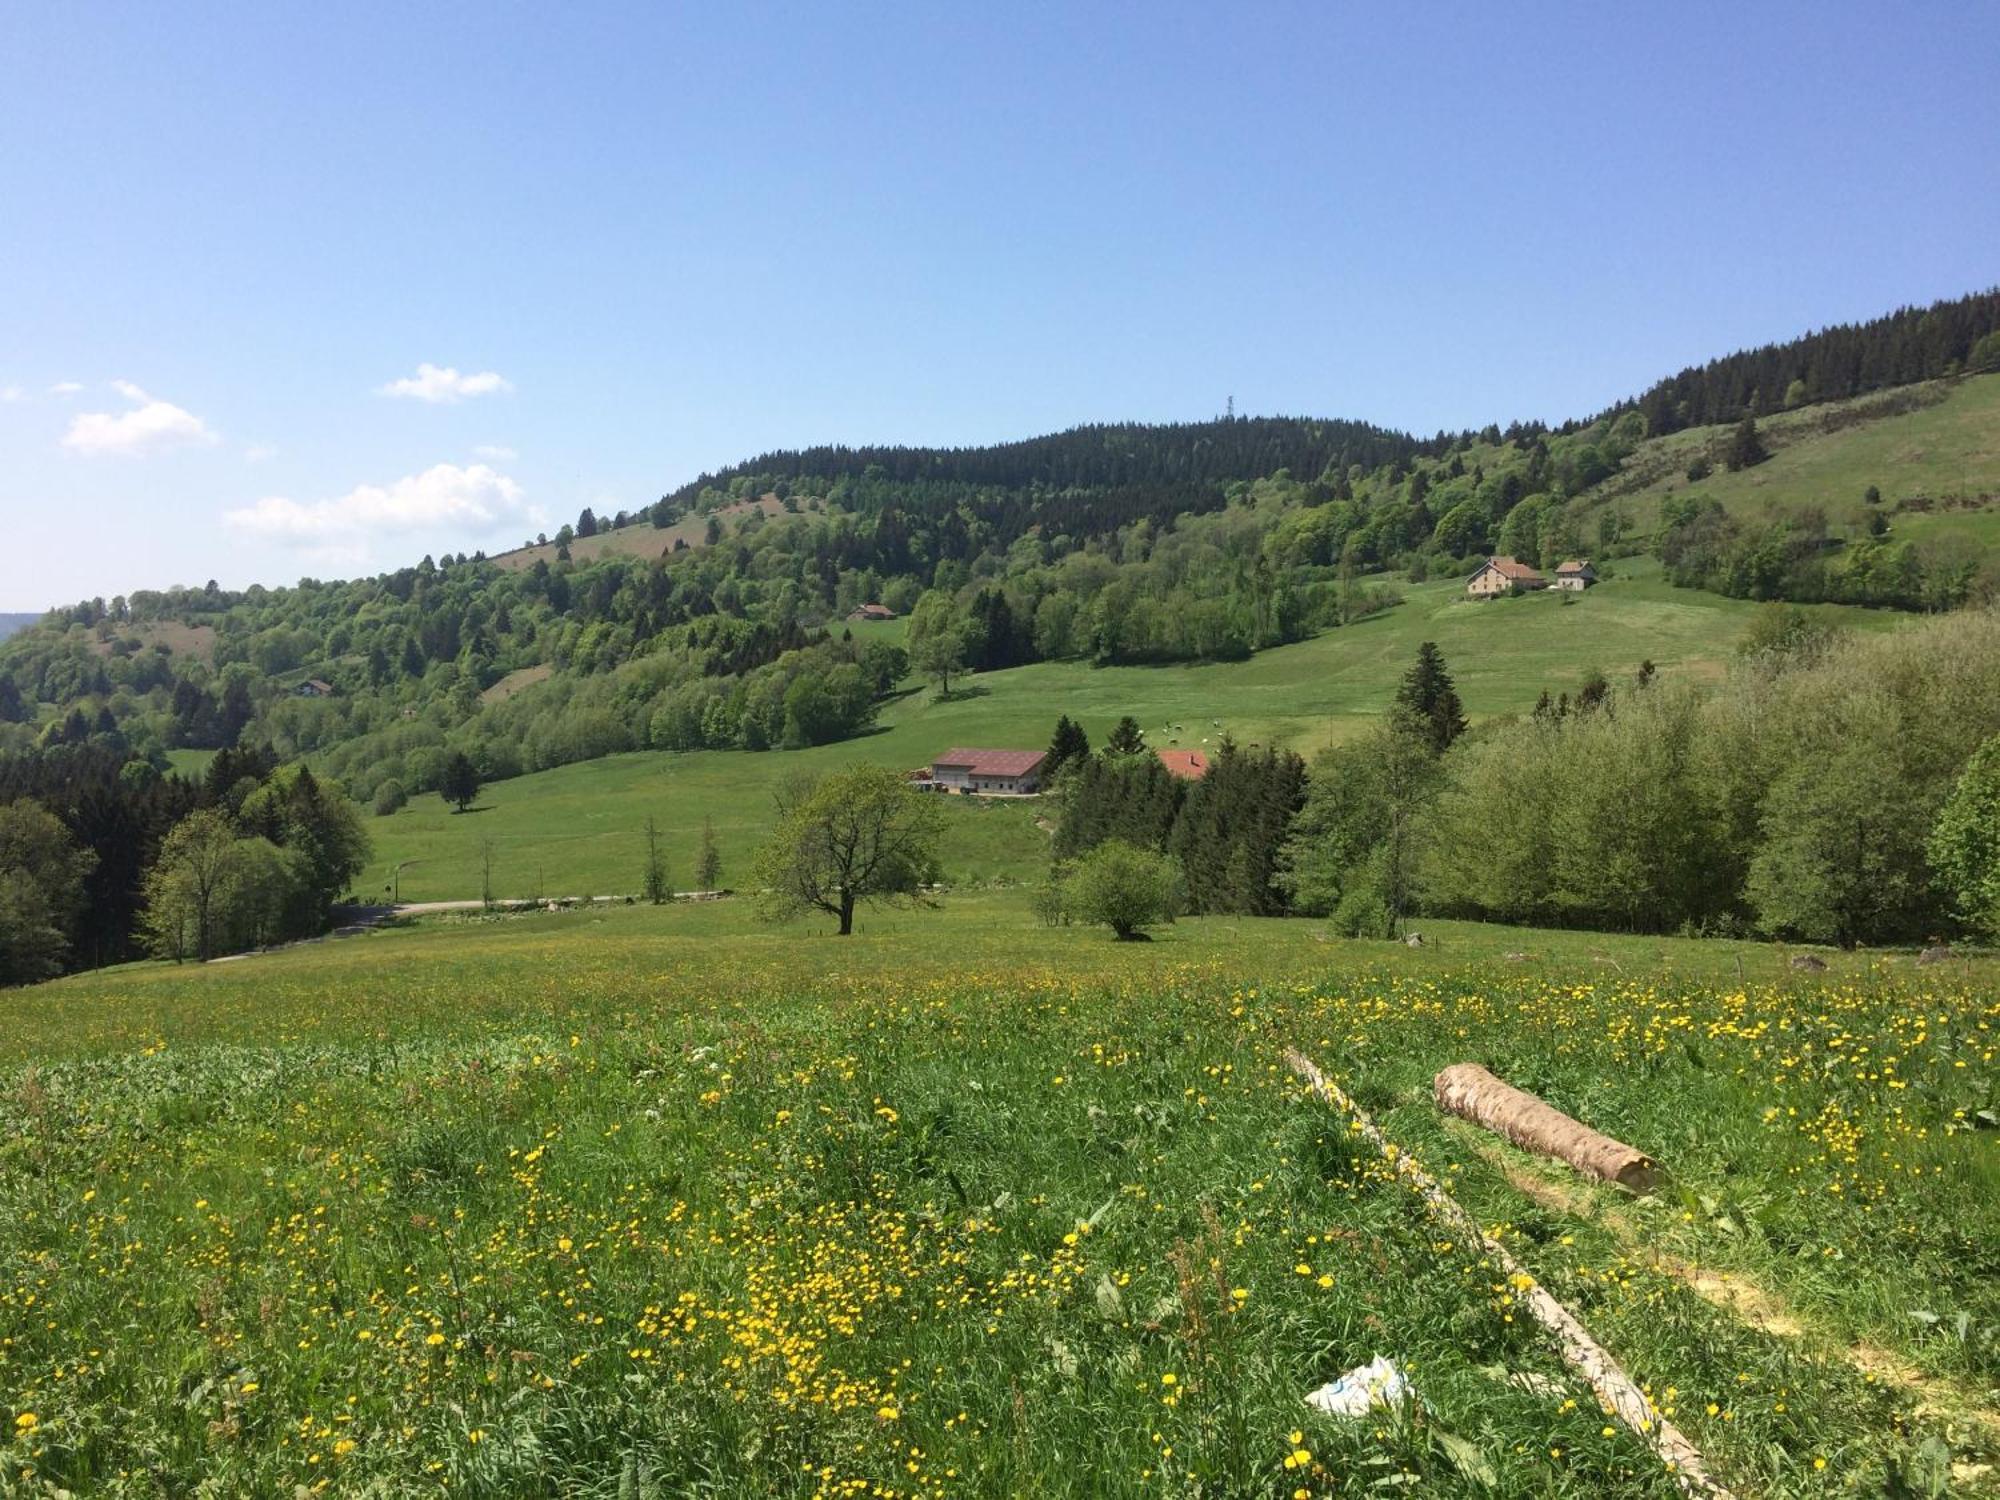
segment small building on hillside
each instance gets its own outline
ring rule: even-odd
[[[1204,753],[1197,750],[1168,749],[1156,752],[1160,761],[1169,773],[1181,779],[1198,780],[1206,775],[1210,764]]]
[[[936,757],[932,766],[932,779],[939,791],[1008,795],[1028,795],[1040,791],[1042,767],[1046,759],[1046,751],[1021,750],[969,749],[955,747]]]
[[[1545,589],[1550,586],[1550,580],[1533,567],[1510,556],[1490,557],[1467,581],[1466,592],[1472,598],[1489,598],[1501,595]]]
[[[1556,570],[1555,586],[1562,590],[1580,592],[1593,585],[1598,579],[1588,560],[1573,559],[1562,562]]]
[[[314,678],[303,681],[292,690],[295,697],[304,698],[323,698],[333,696],[335,690],[331,684],[321,679]]]
[[[851,621],[884,621],[896,618],[896,612],[881,603],[864,603],[852,610],[846,618]]]

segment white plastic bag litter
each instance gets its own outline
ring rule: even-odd
[[[1412,1394],[1412,1387],[1394,1363],[1386,1357],[1378,1356],[1367,1364],[1350,1370],[1334,1381],[1311,1392],[1304,1398],[1308,1404],[1329,1415],[1352,1418],[1364,1417],[1373,1407],[1395,1405]]]

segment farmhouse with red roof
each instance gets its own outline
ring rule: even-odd
[[[939,790],[952,792],[1023,795],[1038,792],[1041,784],[1041,769],[1046,759],[1046,751],[951,748],[934,759],[931,777]]]
[[[1476,598],[1488,598],[1500,595],[1549,588],[1549,579],[1535,568],[1512,557],[1503,555],[1490,558],[1466,583],[1467,595]]]

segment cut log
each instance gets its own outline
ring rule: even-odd
[[[1399,1178],[1408,1182],[1422,1197],[1429,1212],[1480,1248],[1518,1289],[1527,1312],[1551,1335],[1564,1361],[1588,1381],[1605,1411],[1614,1414],[1659,1457],[1672,1479],[1690,1500],[1735,1500],[1730,1491],[1708,1473],[1702,1454],[1654,1403],[1611,1354],[1594,1340],[1585,1327],[1522,1267],[1515,1257],[1407,1153],[1390,1141],[1361,1107],[1302,1053],[1287,1048],[1284,1059],[1317,1098],[1348,1115],[1351,1129],[1372,1145]]]
[[[1480,1065],[1467,1063],[1445,1068],[1434,1079],[1434,1096],[1440,1108],[1481,1125],[1523,1149],[1563,1161],[1580,1172],[1639,1193],[1651,1192],[1655,1178],[1655,1163],[1643,1153],[1586,1126],[1530,1094],[1510,1086]]]

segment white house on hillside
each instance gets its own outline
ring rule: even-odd
[[[1472,598],[1488,598],[1506,594],[1549,588],[1549,580],[1535,568],[1510,556],[1490,557],[1467,581],[1466,592]]]
[[[1597,577],[1588,560],[1572,560],[1561,563],[1556,571],[1555,585],[1558,589],[1580,592],[1591,586],[1597,581]]]

